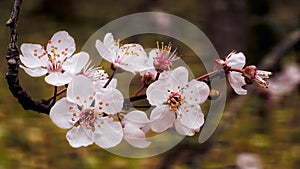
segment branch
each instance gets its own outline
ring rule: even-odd
[[[8,66],[8,70],[5,76],[10,90],[13,95],[18,99],[18,101],[22,106],[25,110],[31,110],[36,111],[42,113],[49,114],[50,110],[50,106],[49,106],[42,101],[34,101],[20,85],[19,80],[18,74],[19,64],[19,54],[17,42],[18,37],[17,34],[17,23],[21,5],[22,4],[22,0],[15,0],[11,15],[9,19],[6,24],[10,29],[10,40],[7,52],[7,56],[6,57]]]

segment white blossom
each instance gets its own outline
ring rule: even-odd
[[[192,80],[188,82],[188,70],[184,67],[179,67],[174,70],[162,73],[158,80],[151,84],[148,88],[146,92],[147,98],[150,104],[156,106],[152,111],[150,117],[151,129],[156,132],[162,132],[166,130],[174,125],[177,132],[183,135],[187,135],[191,136],[199,131],[204,122],[204,116],[199,105],[199,104],[204,102],[207,98],[209,94],[209,88],[207,84],[203,82]]]
[[[118,39],[117,41],[116,41],[111,33],[107,33],[104,38],[103,42],[99,41],[101,40],[96,40],[96,48],[100,55],[107,61],[113,64],[116,68],[120,68],[127,71],[134,73],[138,71],[140,71],[146,68],[147,55],[142,46],[138,44],[135,43],[131,44],[127,44],[121,45]]]
[[[47,44],[46,49],[41,45],[37,44],[25,43],[21,45],[21,49],[22,55],[19,57],[24,66],[21,65],[20,67],[25,70],[26,73],[33,77],[38,77],[46,75],[45,80],[47,83],[56,86],[61,86],[70,82],[73,76],[77,74],[86,64],[88,62],[89,56],[86,52],[80,52],[73,55],[75,51],[75,42],[73,38],[65,31],[59,31],[53,35],[53,37],[49,40]]]
[[[70,129],[66,136],[67,139],[72,147],[88,146],[94,142],[99,146],[103,148],[107,148],[115,146],[120,143],[123,137],[123,131],[120,122],[114,121],[115,114],[121,111],[123,104],[123,96],[117,89],[111,88],[106,88],[95,92],[95,87],[92,81],[91,81],[86,77],[82,75],[77,75],[70,83],[67,90],[67,97],[60,100],[50,109],[50,119],[59,127],[65,129]]]
[[[227,73],[228,80],[231,86],[237,94],[241,95],[245,95],[247,94],[247,90],[243,89],[242,87],[246,85],[246,83],[243,74],[239,72],[233,71]],[[232,67],[232,68],[241,69],[243,68],[246,62],[246,59],[243,53],[239,52],[238,53],[234,52],[232,52],[226,57],[225,61],[226,65]]]

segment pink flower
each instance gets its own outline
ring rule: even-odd
[[[267,88],[268,88],[269,82],[265,80],[270,78],[268,77],[272,75],[272,73],[270,73],[272,72],[259,70],[255,67],[257,66],[252,65],[250,66],[246,66],[244,70],[244,76],[260,85],[261,86]]]
[[[167,71],[171,69],[172,63],[173,62],[179,59],[179,58],[176,54],[176,48],[172,53],[171,50],[172,46],[170,42],[168,46],[166,46],[162,41],[161,47],[160,49],[158,41],[157,43],[157,49],[150,50],[149,57],[154,59],[154,63],[153,63],[155,68],[158,72]]]
[[[21,45],[21,49],[22,55],[19,57],[24,66],[21,65],[20,67],[25,70],[26,73],[33,77],[38,77],[46,75],[45,80],[47,83],[56,86],[61,86],[70,82],[73,76],[74,76],[81,71],[88,61],[89,55],[85,52],[80,52],[72,56],[75,50],[75,44],[74,40],[66,31],[60,31],[55,33],[52,38],[48,42],[46,49],[42,46],[38,44],[25,43]]]
[[[152,130],[156,132],[162,132],[166,130],[174,125],[177,132],[183,135],[187,135],[191,136],[195,134],[195,132],[199,131],[204,122],[204,116],[199,105],[199,104],[204,102],[207,98],[209,93],[209,88],[206,83],[194,80],[188,81],[188,70],[184,67],[179,67],[174,70],[162,73],[158,80],[151,84],[148,88],[146,92],[147,98],[150,104],[156,106],[152,111],[150,117],[150,125]]]

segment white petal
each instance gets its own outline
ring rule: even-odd
[[[182,135],[193,136],[195,134],[195,130],[192,129],[187,127],[182,124],[181,123],[179,120],[175,120],[175,128],[178,133]]]
[[[226,57],[226,62],[228,66],[230,66],[234,68],[238,68],[240,69],[244,67],[246,60],[246,59],[243,53],[241,52],[237,52],[239,53],[235,53],[231,54],[227,59]]]
[[[183,87],[188,81],[188,70],[184,67],[181,66],[173,70],[170,78],[172,78],[173,83],[171,84],[177,84],[177,86]]]
[[[131,145],[138,148],[143,148],[148,147],[151,143],[152,142],[146,141],[146,136],[144,132],[138,127],[130,123],[126,123],[124,129],[124,139]]]
[[[59,127],[63,129],[68,129],[74,126],[73,125],[72,121],[70,120],[75,117],[73,115],[74,112],[78,112],[77,114],[79,115],[79,110],[76,108],[78,107],[73,104],[75,103],[68,102],[66,98],[62,98],[54,104],[50,111],[50,119]]]
[[[168,100],[169,92],[168,94],[169,84],[167,80],[159,80],[153,83],[148,87],[146,91],[147,99],[151,105],[153,105],[157,106],[161,105],[167,101]]]
[[[185,85],[185,87],[183,95],[185,97],[185,101],[186,101],[192,104],[198,104],[202,103],[206,100],[208,96],[210,91],[208,85],[206,83],[197,81],[198,80],[191,80],[190,82]]]
[[[93,144],[93,140],[88,136],[86,134],[81,126],[79,127],[74,127],[69,131],[67,132],[66,137],[69,143],[72,147],[77,148],[82,146],[86,146],[85,147],[89,145]]]
[[[134,72],[135,71],[140,71],[147,68],[146,62],[148,61],[148,58],[146,53],[141,45],[137,44],[126,44],[121,47],[120,46],[119,54],[121,63],[124,63],[121,65],[131,65]]]
[[[22,53],[22,54],[20,57],[21,62],[27,67],[30,68],[34,68],[43,66],[46,67],[48,62],[48,56],[46,52],[42,46],[38,44],[35,44],[23,43],[20,48]]]
[[[103,112],[109,114],[114,114],[119,112],[122,110],[123,104],[124,101],[123,96],[120,91],[114,88],[102,88],[98,90],[96,94],[95,107],[99,110],[97,111]]]
[[[124,119],[121,121],[126,124],[129,123],[133,124],[138,127],[143,127],[149,123],[149,120],[145,112],[137,110],[133,111],[132,111],[125,115]]]
[[[186,85],[188,81],[188,70],[184,67],[181,66],[171,71],[163,72],[165,73],[160,74],[159,80],[168,80],[169,82],[169,89],[175,92],[178,92],[180,88],[184,87],[184,85]]]
[[[154,108],[151,113],[150,117],[150,121],[151,129],[154,131],[159,133],[164,131],[173,126],[173,124],[175,120],[175,113],[174,111],[170,111],[168,106],[161,106]]]
[[[45,77],[45,81],[49,84],[56,86],[61,86],[67,84],[72,80],[72,76],[67,72],[61,73],[63,72],[53,72],[51,73]]]
[[[64,70],[69,72],[73,74],[80,72],[87,63],[89,59],[89,57],[88,53],[84,52],[80,52],[76,54],[75,54],[71,57],[67,58],[67,59],[64,63],[63,61],[62,67]]]
[[[111,51],[116,53],[117,52],[118,46],[117,46],[114,38],[112,34],[113,33],[107,33],[104,38],[103,42],[104,44],[107,48],[108,49]]]
[[[44,68],[39,67],[33,68],[27,68],[21,65],[20,64],[20,68],[21,68],[29,75],[33,77],[39,77],[44,75],[47,74],[48,70]]]
[[[90,106],[94,98],[94,87],[93,83],[89,79],[82,75],[78,75],[77,77],[76,75],[70,83],[67,90],[67,97],[68,101],[75,103],[76,103],[80,106]]]
[[[99,146],[103,148],[108,148],[113,147],[119,144],[121,141],[123,137],[123,132],[121,124],[118,122],[109,121],[106,121],[102,124],[100,124],[100,128],[97,124],[95,127],[94,138],[95,143]]]
[[[109,48],[106,47],[104,43],[99,40],[96,40],[96,42],[95,46],[98,52],[101,56],[102,58],[111,63],[113,63],[117,56],[117,54],[112,52]]]
[[[50,41],[48,42],[46,50],[47,50],[49,54],[54,54],[51,52],[54,46],[55,49],[54,50],[56,54],[58,54],[61,61],[65,61],[63,60],[67,57],[69,57],[75,52],[76,48],[74,39],[65,31],[59,31],[53,35]]]
[[[242,86],[246,85],[245,79],[244,78],[241,73],[237,72],[230,72],[228,75],[228,80],[231,86],[237,94],[241,95],[245,95],[247,94],[247,90],[243,89]]]
[[[156,47],[155,49],[152,49],[149,53],[149,57],[148,64],[153,66],[154,59],[156,58],[159,53],[159,51]]]
[[[199,105],[192,105],[185,103],[181,105],[179,109],[179,113],[182,115],[179,117],[178,116],[178,120],[180,120],[181,124],[182,124],[187,127],[194,130],[199,131],[200,127],[203,125],[204,121],[204,116]]]

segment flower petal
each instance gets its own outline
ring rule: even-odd
[[[204,114],[203,114],[199,105],[192,105],[185,103],[180,106],[179,111],[180,116],[177,118],[181,123],[182,124],[187,127],[194,130],[199,131],[200,127],[203,125],[204,121]]]
[[[34,68],[43,66],[46,67],[48,62],[48,57],[46,52],[42,46],[38,44],[23,43],[20,48],[23,55],[19,56],[21,61],[26,67],[30,68]]]
[[[72,75],[67,72],[61,73],[63,72],[51,72],[50,74],[45,77],[45,81],[49,84],[56,86],[61,86],[67,84],[72,80]]]
[[[151,128],[154,132],[158,132],[159,133],[164,131],[173,126],[173,124],[175,120],[175,113],[174,111],[170,111],[168,106],[159,106],[155,108],[154,108],[151,113],[150,118],[150,124]]]
[[[20,68],[21,68],[29,75],[33,77],[39,77],[47,74],[48,70],[44,68],[39,67],[33,68],[28,68],[21,65],[20,64]]]
[[[65,31],[59,31],[53,35],[50,41],[48,41],[47,47],[46,49],[48,53],[52,55],[54,53],[52,52],[54,49],[55,54],[58,54],[61,61],[65,61],[63,60],[67,57],[69,57],[75,52],[76,48],[74,39]]]
[[[229,55],[226,59],[226,61],[227,65],[232,67],[235,68],[239,68],[239,69],[243,68],[246,62],[246,59],[243,53],[241,52],[237,52],[239,53],[233,53]]]
[[[188,70],[184,67],[181,66],[171,71],[163,72],[165,73],[160,74],[159,80],[164,80],[168,79],[169,83],[169,89],[174,92],[178,92],[179,90],[180,89],[186,85],[188,81]]]
[[[96,94],[95,106],[98,111],[103,112],[109,114],[114,114],[119,112],[122,110],[123,104],[124,101],[123,96],[120,91],[114,88],[102,88],[98,90]]]
[[[102,58],[111,63],[113,63],[116,58],[117,58],[117,54],[112,52],[106,45],[105,47],[105,44],[99,40],[96,40],[96,42],[95,46],[98,52],[101,56]]]
[[[244,78],[241,73],[237,72],[230,72],[228,75],[228,80],[231,86],[237,94],[241,95],[245,95],[247,94],[247,90],[243,89],[242,86],[246,85],[245,79]]]
[[[124,119],[121,121],[125,124],[129,123],[133,124],[138,127],[143,127],[149,123],[149,120],[145,112],[137,110],[133,111],[132,111],[125,115]]]
[[[104,44],[107,48],[108,49],[114,53],[117,53],[118,48],[119,48],[115,41],[114,37],[113,37],[112,33],[107,33],[104,38],[103,42]]]
[[[195,134],[195,130],[192,129],[185,126],[186,125],[180,124],[182,123],[178,120],[175,120],[175,128],[178,133],[182,135],[193,136]]]
[[[67,132],[66,137],[69,143],[72,147],[77,148],[82,146],[86,146],[85,147],[89,145],[93,144],[93,140],[88,136],[86,134],[81,126],[79,127],[74,127],[69,131]]]
[[[148,141],[146,141],[146,136],[144,132],[137,126],[134,125],[130,123],[126,123],[124,129],[124,139],[131,145],[138,148],[143,148],[147,147],[152,143]]]
[[[62,98],[54,104],[50,111],[50,119],[59,127],[63,129],[68,129],[74,126],[73,125],[72,121],[70,120],[75,117],[73,115],[74,112],[78,112],[80,111],[76,108],[78,107],[73,104],[75,103],[68,102],[66,98]]]
[[[91,104],[94,98],[94,87],[93,83],[89,79],[82,75],[78,75],[77,77],[76,75],[70,83],[67,90],[67,97],[68,101],[75,103],[76,103],[80,106],[85,106],[89,107]]]
[[[126,44],[122,46],[121,46],[118,53],[120,62],[121,62],[120,66],[126,66],[128,69],[130,66],[131,71],[141,71],[147,69],[148,67],[146,64],[146,63],[148,59],[147,55],[142,46],[138,44]]]
[[[80,72],[87,63],[89,59],[89,57],[88,53],[84,52],[78,52],[80,53],[75,54],[71,57],[67,58],[67,59],[62,65],[63,70],[67,71],[73,74]]]
[[[161,105],[167,101],[168,99],[169,94],[168,91],[169,87],[169,83],[168,83],[167,79],[162,79],[164,80],[159,80],[153,83],[148,87],[146,91],[147,99],[151,105],[153,105],[157,106]]]
[[[198,104],[202,103],[206,100],[208,96],[210,91],[208,86],[207,84],[203,82],[199,82],[199,81],[193,79],[188,83],[185,86],[185,87],[183,95],[185,97],[185,101],[186,101],[192,104]]]
[[[108,148],[113,147],[120,143],[123,137],[123,131],[120,122],[113,122],[112,119],[108,119],[110,120],[104,120],[104,121],[103,125],[101,122],[100,127],[97,125],[95,126],[94,139],[95,143],[99,146],[103,148]]]

